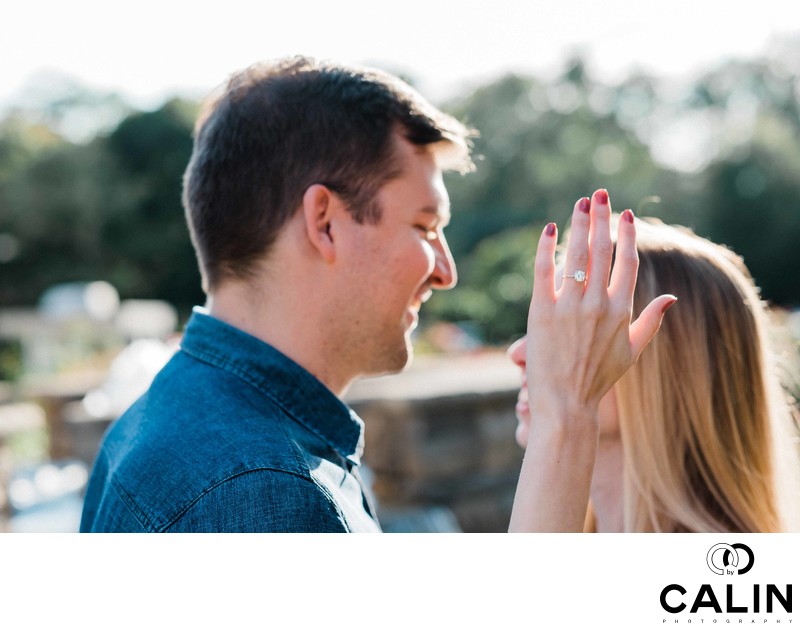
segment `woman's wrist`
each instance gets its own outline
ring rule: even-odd
[[[529,406],[531,417],[531,434],[544,432],[548,434],[569,436],[596,435],[599,417],[599,404],[582,402],[575,397],[554,395],[546,396],[537,394],[529,397]]]
[[[562,407],[560,412],[550,415],[533,415],[509,529],[512,532],[582,532],[589,496],[589,491],[598,442],[598,415],[596,410],[582,405],[568,413]]]

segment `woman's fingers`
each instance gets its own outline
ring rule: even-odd
[[[596,318],[591,339],[584,340],[594,351],[616,347],[623,353],[616,356],[618,363],[614,365],[623,372],[634,362],[659,329],[666,311],[678,299],[671,295],[664,295],[652,301],[635,322],[630,323],[638,266],[634,217],[629,209],[622,213],[618,226],[616,263],[610,286],[609,281],[613,247],[610,231],[611,208],[606,190],[600,188],[592,197],[579,199],[574,209],[564,272],[567,276],[583,271],[588,273],[587,283],[567,277],[559,292],[555,288],[557,229],[552,222],[545,227],[540,237],[535,259],[534,284],[529,323],[530,334],[533,319],[541,320],[533,330],[538,335],[553,335],[556,330],[561,337],[574,325],[573,318]],[[554,321],[550,308],[565,298],[572,304],[571,296],[579,299],[574,309],[560,310]],[[609,365],[605,375],[594,375],[603,383],[615,370]],[[553,328],[554,332],[544,331],[541,326]],[[624,324],[619,320],[626,313]],[[580,361],[589,361],[588,355]],[[573,365],[569,372],[575,373]]]
[[[575,276],[576,272],[581,272],[585,275],[588,270],[589,260],[589,249],[588,242],[590,227],[590,199],[583,197],[577,201],[574,207],[564,269],[562,274]],[[579,296],[583,294],[584,282],[579,278],[564,278],[561,293],[571,294]]]
[[[534,280],[531,310],[540,304],[552,305],[555,300],[555,254],[557,242],[557,229],[555,223],[548,223],[541,233],[536,253],[534,265]]]
[[[631,324],[630,329],[631,357],[632,363],[636,361],[643,350],[652,339],[658,331],[660,327],[666,312],[677,300],[675,296],[670,294],[666,294],[656,298],[645,308],[637,319]]]
[[[598,296],[605,296],[608,290],[609,275],[611,267],[613,248],[610,229],[611,209],[608,193],[605,189],[600,189],[592,195],[590,212],[591,224],[589,235],[590,257],[588,275],[587,292]]]
[[[621,214],[618,224],[617,245],[614,270],[609,291],[611,299],[624,301],[629,313],[632,313],[634,292],[637,279],[639,261],[636,245],[636,233],[633,213],[629,208]],[[631,363],[635,363],[641,353],[658,331],[667,310],[677,301],[677,297],[670,294],[665,294],[653,300],[630,326],[629,330]]]
[[[617,243],[614,266],[609,287],[609,294],[612,299],[624,300],[632,312],[633,298],[637,277],[639,261],[636,245],[636,235],[633,212],[629,209],[621,214],[618,223]]]

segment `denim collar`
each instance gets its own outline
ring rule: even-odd
[[[295,362],[270,345],[208,314],[206,309],[196,306],[185,330],[180,349],[199,360],[235,374],[267,396],[298,422],[321,438],[338,453],[354,465],[359,466],[364,444],[364,425],[361,419],[320,381]]]

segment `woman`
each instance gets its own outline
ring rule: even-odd
[[[664,532],[772,532],[794,528],[791,491],[796,488],[795,443],[791,431],[791,417],[769,353],[765,310],[751,277],[740,258],[726,248],[703,239],[686,229],[668,226],[655,220],[636,222],[639,267],[632,312],[638,315],[647,304],[664,293],[679,295],[680,305],[673,310],[648,348],[598,405],[598,445],[591,483],[588,528],[603,531]],[[538,421],[532,422],[525,376],[517,409],[518,421],[517,440],[525,448]],[[525,370],[527,366],[525,337],[508,349],[512,360]],[[622,243],[624,218],[618,222]]]

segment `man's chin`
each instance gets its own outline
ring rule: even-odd
[[[364,376],[377,376],[391,374],[395,374],[403,371],[410,366],[413,358],[413,347],[410,340],[410,330],[405,335],[403,341],[393,346],[390,350],[388,347],[381,356],[371,367]]]
[[[394,353],[389,357],[387,362],[388,366],[386,372],[393,373],[401,372],[410,366],[414,355],[413,346],[410,339],[410,331],[408,331],[405,336],[403,345],[399,345]]]

